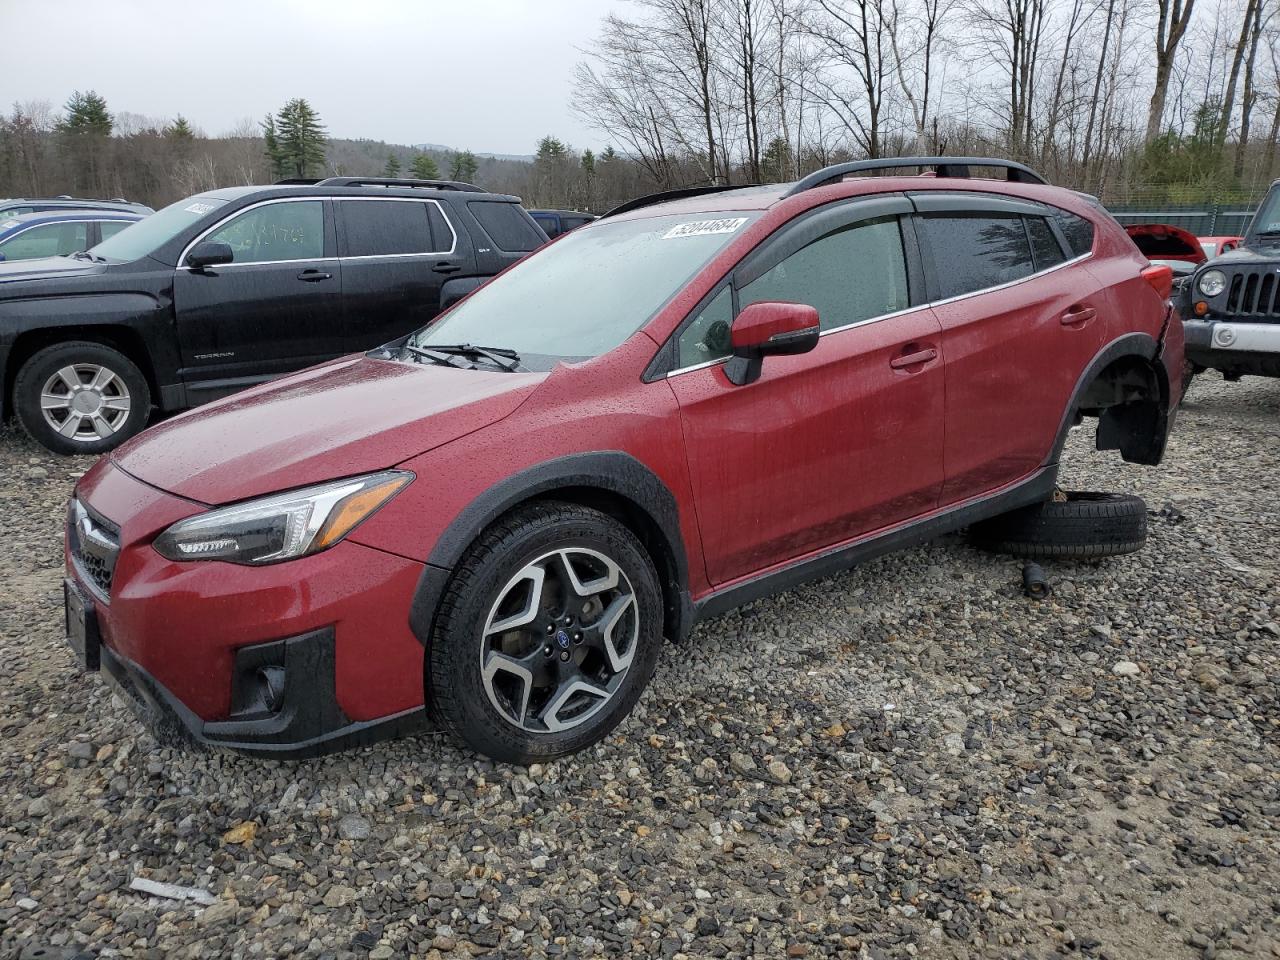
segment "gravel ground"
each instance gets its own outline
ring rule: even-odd
[[[1280,380],[1226,384],[1213,375],[1195,382],[1164,467],[1133,468],[1073,437],[1067,485],[1141,492],[1157,512],[1145,551],[1103,563],[1049,563],[1054,597],[1038,603],[1020,595],[1020,566],[949,538],[801,588],[702,625],[687,645],[671,648],[635,715],[602,745],[577,757],[527,769],[496,767],[431,734],[320,760],[287,764],[157,747],[101,678],[77,676],[61,639],[60,526],[65,495],[88,461],[53,458],[11,432],[0,438],[0,506],[8,546],[0,557],[0,688],[7,706],[0,723],[0,955],[170,957],[417,957],[642,955],[712,957],[1176,957],[1280,956],[1280,532]],[[129,891],[134,877],[204,888],[216,899],[207,907]]]

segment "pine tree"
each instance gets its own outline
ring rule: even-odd
[[[596,159],[594,153],[589,149],[585,149],[581,157],[581,166],[584,173],[588,179],[594,176],[596,167]]]
[[[414,178],[430,180],[438,179],[440,175],[437,164],[432,157],[424,153],[417,153],[413,158],[410,169]]]
[[[104,98],[91,90],[84,93],[76,90],[65,105],[66,115],[57,125],[60,143],[72,173],[75,187],[103,195],[109,194],[110,189],[105,172],[109,166],[108,155],[111,149],[110,137],[113,127],[113,121]]]
[[[77,136],[95,136],[104,138],[110,136],[113,128],[113,121],[104,98],[92,90],[82,93],[76,90],[66,104],[66,115],[57,127],[62,133]]]
[[[540,164],[550,164],[565,158],[568,151],[564,143],[549,134],[539,141],[536,153],[536,161]]]
[[[470,182],[474,179],[478,171],[478,163],[473,153],[469,150],[455,153],[452,159],[450,178],[457,181]]]
[[[288,176],[288,165],[277,136],[275,118],[269,113],[262,124],[265,148],[264,152],[269,162],[271,176],[275,179],[282,179]]]
[[[325,158],[325,130],[317,114],[305,99],[295,98],[284,105],[277,114],[275,122],[278,148],[287,176],[302,178],[310,176],[314,170],[323,166]]]
[[[383,176],[387,178],[395,178],[399,177],[401,169],[399,158],[392,152],[388,157],[383,172]]]
[[[165,136],[173,140],[190,142],[194,137],[194,132],[189,123],[180,113],[172,123],[165,127],[163,132]]]

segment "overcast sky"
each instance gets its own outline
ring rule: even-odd
[[[16,101],[47,100],[60,107],[74,90],[95,90],[106,98],[110,109],[170,119],[179,112],[210,136],[225,133],[245,118],[259,119],[296,95],[309,99],[333,136],[379,139],[397,143],[435,143],[482,152],[531,154],[539,138],[549,132],[578,147],[602,147],[608,137],[585,127],[569,108],[573,71],[607,11],[626,6],[621,0],[206,0],[0,0],[0,37],[6,38],[0,73],[0,107]]]

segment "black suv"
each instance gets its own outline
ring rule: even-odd
[[[1228,381],[1247,374],[1280,377],[1280,179],[1271,184],[1266,197],[1253,217],[1239,247],[1200,266],[1183,288],[1183,311],[1187,358],[1193,372],[1208,368],[1220,370]]]
[[[214,190],[179,201],[79,255],[0,265],[0,415],[13,411],[33,438],[58,453],[96,453],[113,447],[145,426],[153,403],[165,412],[191,407],[306,366],[391,341],[421,327],[445,307],[547,240],[516,197],[487,193],[472,185],[453,182],[332,177],[327,179]]]

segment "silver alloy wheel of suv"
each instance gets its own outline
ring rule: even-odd
[[[40,395],[40,408],[46,423],[59,434],[69,440],[88,443],[111,437],[125,425],[132,407],[132,397],[123,379],[113,370],[96,363],[75,363],[61,368],[47,378]]]
[[[488,614],[480,646],[481,679],[491,705],[510,723],[529,733],[560,733],[586,722],[608,704],[622,684],[637,649],[640,626],[636,596],[629,579],[618,563],[595,549],[570,547],[549,551],[523,566],[503,587]]]

